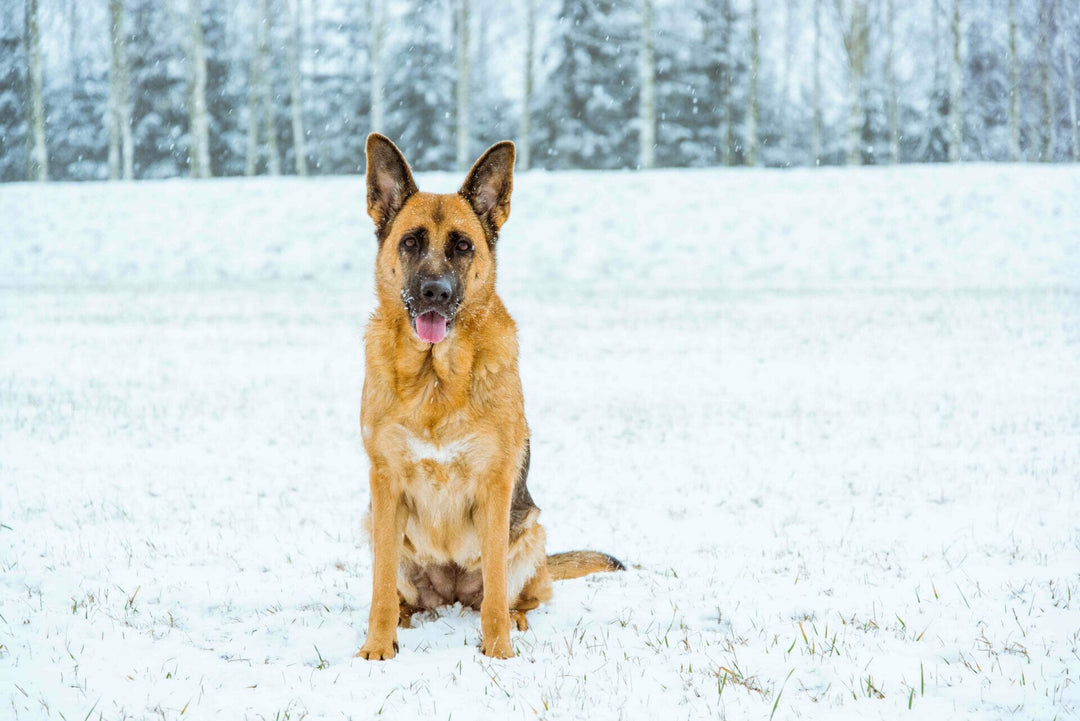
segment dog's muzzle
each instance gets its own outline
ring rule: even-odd
[[[402,296],[410,317],[414,329],[421,341],[434,344],[442,341],[446,336],[453,321],[459,301],[455,296],[456,279],[451,273],[434,277],[416,276],[408,291],[403,291]]]

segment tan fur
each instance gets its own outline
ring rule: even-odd
[[[592,573],[610,571],[625,570],[623,564],[615,558],[603,553],[592,551],[574,551],[550,555],[546,558],[547,568],[553,580],[562,580],[578,578]]]
[[[543,528],[537,523],[535,507],[516,527],[521,532],[509,541],[511,498],[526,459],[528,434],[517,362],[517,328],[495,292],[494,236],[508,216],[513,147],[507,143],[495,146],[476,164],[460,194],[437,195],[417,191],[408,170],[395,176],[394,148],[387,139],[373,135],[368,144],[369,211],[381,237],[375,272],[378,304],[365,335],[366,370],[361,417],[363,441],[371,463],[370,527],[374,554],[373,593],[367,640],[357,655],[374,660],[395,656],[397,624],[408,625],[412,613],[431,605],[420,585],[444,569],[454,569],[459,586],[469,595],[482,577],[481,625],[483,654],[503,658],[514,655],[510,640],[511,611],[518,629],[528,627],[524,614],[552,596]],[[454,235],[471,238],[474,249],[461,303],[448,336],[437,344],[426,343],[417,336],[401,296],[404,270],[398,245],[403,234],[422,227],[437,256]],[[510,156],[505,178],[482,163],[495,150]]]

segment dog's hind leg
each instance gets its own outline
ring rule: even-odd
[[[424,610],[406,603],[404,600],[399,600],[399,614],[398,627],[407,629],[412,627],[412,616],[417,613]]]
[[[528,628],[528,623],[525,610],[517,609],[510,609],[510,619],[516,626],[519,631],[526,631]]]
[[[550,599],[552,594],[551,578],[546,566],[541,566],[536,573],[525,585],[511,606],[510,613],[511,620],[515,623],[519,631],[524,631],[528,629],[527,612],[536,608],[542,603]]]

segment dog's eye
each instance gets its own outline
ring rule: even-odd
[[[472,244],[468,240],[461,239],[455,244],[455,248],[458,252],[465,253],[470,252],[473,248]]]
[[[416,237],[412,235],[408,235],[401,240],[401,247],[409,249],[415,249],[418,244]]]

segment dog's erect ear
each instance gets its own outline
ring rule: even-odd
[[[403,155],[389,139],[379,133],[371,133],[368,137],[366,145],[367,168],[366,172],[368,213],[375,223],[380,239],[384,229],[409,198],[418,190],[408,165]]]
[[[503,141],[492,146],[476,161],[459,192],[470,204],[483,223],[490,228],[492,237],[509,217],[515,154],[515,145],[509,141]]]

